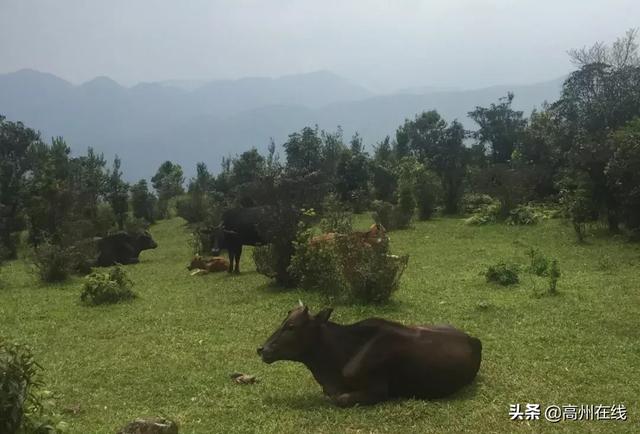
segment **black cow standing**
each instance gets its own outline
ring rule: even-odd
[[[97,243],[98,255],[96,266],[105,267],[120,264],[124,265],[138,263],[139,261],[139,255],[141,251],[156,248],[157,244],[153,239],[148,231],[137,234],[131,234],[124,232],[120,232],[100,238]]]
[[[227,249],[229,256],[229,267],[228,272],[240,273],[239,264],[243,245],[249,245],[254,246],[266,243],[265,237],[261,234],[260,227],[263,226],[267,218],[268,207],[252,207],[250,208],[236,208],[225,211],[222,215],[222,223],[215,229],[212,254],[217,257],[220,253],[221,249]]]
[[[257,352],[266,364],[281,360],[301,362],[309,369],[326,394],[339,406],[352,406],[356,404],[372,404],[392,398],[409,397],[428,399],[445,397],[459,390],[473,381],[480,367],[482,346],[479,340],[451,326],[408,326],[378,318],[372,318],[348,325],[337,324],[328,320],[332,309],[326,309],[314,315],[310,314],[307,307],[301,306],[290,312],[281,325]]]

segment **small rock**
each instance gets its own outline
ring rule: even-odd
[[[81,412],[81,408],[80,404],[72,404],[62,409],[62,412],[66,414],[77,415]]]
[[[178,427],[176,423],[170,420],[162,418],[150,418],[148,419],[136,419],[117,431],[117,434],[178,434]]]

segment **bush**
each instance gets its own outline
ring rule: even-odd
[[[500,216],[500,212],[501,206],[496,200],[490,204],[483,206],[474,214],[470,218],[465,219],[465,223],[469,225],[482,225],[494,223],[498,221]]]
[[[320,229],[325,233],[349,233],[352,229],[353,218],[351,213],[346,210],[335,194],[328,194],[323,203],[323,215],[320,221]]]
[[[81,300],[86,303],[95,305],[107,303],[116,303],[120,301],[131,299],[137,297],[131,288],[133,284],[121,267],[117,266],[107,272],[95,272],[88,276],[86,278],[81,295]]]
[[[400,278],[408,263],[408,256],[399,257],[388,254],[388,241],[370,245],[363,243],[361,239],[348,234],[339,236],[332,240],[310,243],[311,231],[307,230],[301,232],[295,245],[295,253],[291,262],[290,271],[296,278],[304,289],[322,292],[326,295],[350,301],[367,302],[383,302],[389,299],[394,291],[398,289]]]
[[[58,416],[53,413],[53,403],[50,398],[51,392],[42,389],[43,385],[39,378],[40,365],[35,361],[31,349],[23,345],[7,342],[0,338],[0,432],[4,434],[31,433],[53,434],[65,431],[66,423],[61,421]]]
[[[266,244],[268,245],[256,246],[254,247],[252,255],[256,268],[257,272],[271,278],[275,278],[277,275],[276,269],[277,265],[275,257],[276,253],[272,244]]]
[[[506,221],[510,225],[532,225],[537,223],[540,219],[540,215],[534,207],[529,205],[519,205],[510,211]]]
[[[486,194],[474,193],[469,193],[464,195],[461,201],[462,211],[468,214],[474,214],[480,211],[487,206],[494,204],[497,201],[490,196]]]
[[[546,276],[549,268],[549,259],[545,256],[537,249],[532,249],[526,252],[530,259],[530,265],[528,271],[538,276]]]
[[[413,193],[411,184],[407,182],[400,182],[398,193],[398,204],[394,207],[393,218],[395,227],[401,229],[408,228],[415,212],[416,206],[416,202]]]
[[[512,285],[519,283],[519,268],[518,264],[504,262],[500,262],[496,264],[488,267],[484,274],[486,278],[487,282],[494,282],[504,286]]]
[[[96,243],[91,239],[82,239],[75,241],[72,245],[67,245],[63,243],[53,243],[47,240],[35,247],[32,252],[32,260],[40,278],[44,282],[60,282],[68,279],[72,273],[83,274],[89,273],[96,257]]]
[[[379,200],[375,200],[372,204],[373,214],[372,216],[375,222],[380,224],[385,227],[386,230],[391,230],[395,229],[394,218],[393,220],[394,210],[394,206],[389,202]]]
[[[418,219],[423,221],[431,218],[435,211],[439,193],[441,188],[437,176],[433,173],[425,169],[424,166],[420,166],[420,169],[416,170],[415,177],[414,191],[418,213]]]
[[[59,282],[68,279],[74,268],[74,255],[70,247],[66,247],[46,241],[33,249],[33,261],[41,280],[45,282]]]
[[[553,259],[551,262],[548,273],[549,277],[549,294],[557,294],[557,283],[561,275],[561,272],[557,260]]]

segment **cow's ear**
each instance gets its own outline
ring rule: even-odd
[[[315,316],[315,320],[318,322],[323,323],[328,321],[331,314],[332,314],[333,310],[332,308],[325,308],[317,313]]]

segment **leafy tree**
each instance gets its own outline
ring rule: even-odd
[[[394,152],[388,135],[386,138],[374,147],[374,156],[372,161],[370,170],[372,178],[373,192],[376,199],[386,202],[392,202],[395,200],[394,195],[397,188],[397,174],[395,170],[396,162]]]
[[[426,220],[430,219],[435,211],[436,206],[439,196],[440,188],[441,188],[438,177],[434,173],[430,171],[423,165],[418,165],[415,170],[414,177],[415,182],[414,187],[414,194],[416,202],[419,220]]]
[[[158,205],[160,214],[162,218],[166,217],[168,212],[168,202],[170,199],[183,193],[183,186],[184,180],[183,171],[180,165],[172,163],[171,161],[165,161],[159,168],[155,175],[151,179],[153,186],[157,193],[159,201]]]
[[[491,150],[490,155],[493,163],[505,163],[511,160],[514,151],[521,143],[526,125],[526,119],[523,118],[523,112],[513,110],[511,107],[514,96],[513,93],[508,93],[506,97],[500,98],[498,104],[492,103],[489,108],[477,106],[474,111],[468,112],[468,116],[478,124],[479,128],[473,135],[481,145],[489,145]]]
[[[350,149],[343,152],[338,165],[336,173],[337,179],[336,190],[343,202],[350,203],[356,212],[362,212],[368,197],[369,167],[369,162],[368,155],[364,152],[362,141],[357,132],[352,139]]]
[[[461,124],[454,120],[450,125],[435,111],[428,111],[418,116],[412,121],[406,120],[404,125],[399,128],[396,135],[398,146],[405,147],[421,162],[432,168],[440,177],[445,204],[445,213],[456,213],[462,193],[468,160],[468,150],[464,145],[465,131]]]
[[[24,207],[25,181],[26,175],[31,168],[30,153],[32,146],[40,140],[39,134],[33,130],[24,126],[21,122],[14,123],[6,120],[0,115],[0,243],[3,247],[0,252],[0,257],[16,258],[16,244],[17,238],[13,233],[21,229],[21,213]]]
[[[154,212],[157,199],[149,190],[146,178],[142,179],[135,184],[131,186],[131,206],[134,218],[138,218],[143,219],[150,223],[156,222]]]
[[[567,154],[571,171],[585,173],[589,179],[590,191],[597,208],[606,215],[610,231],[617,232],[619,223],[620,203],[614,187],[607,179],[606,168],[614,153],[609,136],[611,132],[623,126],[629,121],[640,114],[640,65],[636,40],[637,32],[633,30],[617,40],[611,47],[598,43],[587,49],[574,50],[570,52],[572,59],[581,68],[571,74],[564,83],[561,97],[552,107],[558,114],[568,134],[569,141]]]
[[[120,169],[121,161],[117,155],[114,160],[113,167],[107,183],[107,198],[117,219],[118,228],[123,231],[126,216],[128,209],[128,197],[129,187],[128,183],[124,182],[122,178],[122,172]]]
[[[640,118],[637,118],[612,134],[609,147],[614,150],[613,155],[607,166],[606,173],[608,182],[615,193],[618,201],[621,205],[621,214],[627,228],[634,232],[636,236],[640,233]]]
[[[322,159],[322,150],[323,146],[321,136],[320,138],[317,126],[315,128],[305,127],[301,131],[289,135],[288,141],[283,145],[287,159],[287,169],[294,172],[307,173],[320,170]]]

